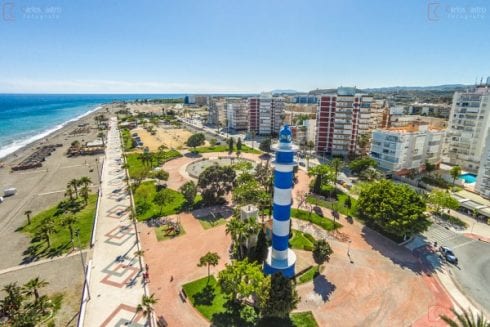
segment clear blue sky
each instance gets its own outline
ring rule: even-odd
[[[455,83],[472,84],[477,77],[490,75],[490,2],[466,0],[454,1],[435,0],[353,1],[343,0],[331,1],[247,0],[101,1],[31,1],[11,0],[0,16],[0,92],[216,92],[253,92],[276,89],[308,90],[346,85],[369,87],[404,85],[429,85]]]

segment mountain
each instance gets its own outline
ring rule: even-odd
[[[471,85],[457,84],[444,84],[446,85],[426,86],[395,86],[391,87],[371,88],[366,88],[361,91],[366,92],[372,93],[370,92],[383,93],[391,93],[401,91],[444,91],[442,92],[450,91],[454,91],[463,90],[471,87]]]
[[[304,92],[297,91],[295,90],[287,89],[281,90],[283,89],[278,89],[270,91],[274,94],[291,94],[306,93]]]

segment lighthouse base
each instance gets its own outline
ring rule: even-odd
[[[282,260],[278,260],[272,259],[272,249],[273,248],[269,247],[267,257],[264,264],[264,273],[270,275],[279,272],[284,276],[288,278],[294,278],[295,273],[296,254],[290,249],[288,249],[288,254],[287,259]]]

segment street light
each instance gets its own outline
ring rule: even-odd
[[[87,291],[88,299],[89,301],[91,299],[89,287],[89,283],[88,282],[86,269],[85,262],[83,256],[79,235],[80,235],[80,231],[81,230],[77,229],[75,230],[75,234],[77,238],[80,256],[83,270],[84,276],[84,282],[87,287]]]

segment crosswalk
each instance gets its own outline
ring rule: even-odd
[[[433,224],[427,231],[422,234],[428,241],[432,242],[436,242],[440,245],[448,246],[453,249],[459,248],[477,241],[469,239],[462,235],[452,231],[444,227],[437,224]]]

